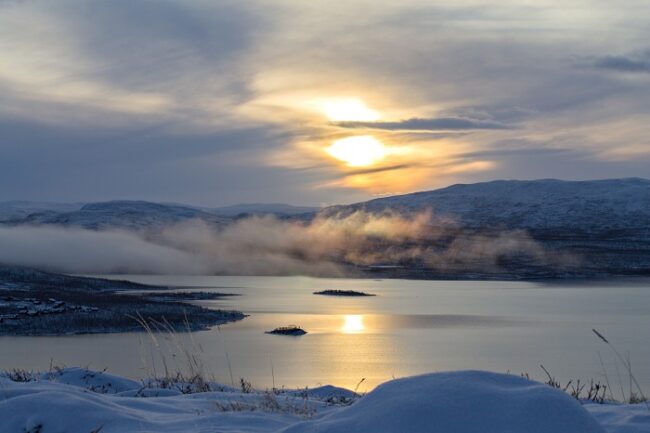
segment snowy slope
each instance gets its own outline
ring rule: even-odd
[[[439,215],[450,216],[464,227],[496,227],[536,229],[562,228],[566,229],[575,228],[582,230],[643,229],[650,227],[650,180],[635,178],[588,181],[537,180],[531,181],[502,180],[475,184],[460,184],[441,189],[378,199],[346,206],[334,206],[323,210],[325,214],[347,213],[356,210],[375,212],[394,210],[405,212],[416,212],[428,209]]]
[[[581,231],[634,230],[647,231],[650,226],[650,180],[629,178],[589,181],[534,180],[530,181],[502,180],[482,183],[453,185],[446,188],[378,199],[350,205],[331,206],[320,211],[321,215],[347,214],[356,210],[379,212],[390,210],[411,213],[431,209],[435,214],[450,217],[464,227],[475,227],[539,229],[577,229]],[[125,228],[144,228],[199,218],[211,224],[221,225],[238,216],[268,214],[283,216],[303,215],[317,212],[318,208],[277,204],[243,204],[210,209],[183,205],[155,203],[143,201],[110,201],[83,205],[47,203],[13,202],[0,203],[0,223],[10,221],[14,224],[50,224],[98,228],[111,226]]]
[[[333,387],[317,388],[308,393],[287,391],[277,393],[257,391],[246,392],[214,384],[211,392],[183,394],[180,389],[145,387],[140,383],[108,374],[78,369],[67,369],[36,375],[28,382],[15,382],[0,375],[0,420],[3,432],[47,433],[52,432],[84,433],[99,431],[103,433],[170,432],[239,432],[314,433],[318,432],[395,433],[650,433],[650,414],[644,405],[582,405],[561,391],[517,376],[475,371],[430,374],[391,381],[380,386],[366,396],[342,403],[338,399],[342,394],[355,399],[353,393]]]
[[[10,201],[0,202],[0,222],[15,220],[21,220],[34,213],[49,213],[53,214],[57,213],[74,211],[80,209],[83,204],[79,203],[60,203],[42,202],[20,201]]]
[[[232,217],[244,215],[263,215],[290,216],[316,212],[320,209],[316,207],[300,206],[296,206],[278,203],[253,203],[249,204],[240,204],[216,208],[211,211],[220,216]]]
[[[55,225],[81,227],[91,229],[98,229],[110,227],[129,229],[139,229],[154,228],[185,221],[197,219],[218,226],[228,221],[212,213],[188,206],[171,204],[164,204],[141,201],[128,201],[124,200],[85,204],[80,209],[68,212],[54,212],[34,213],[20,221],[15,221],[14,224]]]
[[[114,201],[81,204],[47,203],[16,201],[0,203],[0,224],[21,225],[58,225],[99,229],[107,227],[132,229],[154,228],[184,221],[197,219],[218,226],[229,222],[235,217],[255,215],[272,215],[283,217],[314,213],[319,208],[278,204],[242,204],[211,209],[179,204],[160,203],[141,201],[118,200]]]

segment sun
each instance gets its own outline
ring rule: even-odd
[[[334,141],[330,146],[325,149],[328,154],[352,167],[361,167],[370,166],[378,162],[386,157],[388,152],[385,146],[372,136],[353,136]]]
[[[375,121],[380,118],[380,114],[376,111],[371,109],[361,100],[354,98],[349,98],[343,99],[326,100],[320,103],[321,110],[323,111],[330,121],[336,122],[351,121]]]
[[[344,322],[342,328],[343,333],[356,333],[364,331],[365,327],[363,321],[363,316],[359,315],[346,315],[344,318]]]

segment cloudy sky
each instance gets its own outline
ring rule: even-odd
[[[537,1],[346,1],[70,0],[0,0],[0,200],[92,201],[122,198],[181,202],[211,206],[245,202],[284,202],[316,205],[357,201],[380,195],[435,188],[453,183],[508,178],[526,179],[543,178],[586,179],[650,175],[650,4],[647,0]]]

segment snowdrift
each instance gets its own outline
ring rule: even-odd
[[[362,398],[349,391],[329,386],[308,390],[287,391],[279,393],[257,391],[242,392],[231,387],[213,384],[211,392],[182,394],[183,385],[161,389],[109,374],[81,369],[65,369],[50,373],[36,374],[17,382],[0,374],[0,432],[5,433],[83,433],[188,432],[333,433],[337,432],[374,433],[566,433],[650,433],[650,413],[644,405],[611,405],[581,404],[563,392],[517,376],[475,371],[430,374],[391,381],[380,386]]]
[[[314,422],[305,422],[286,429],[284,433],[328,433],[343,432],[376,433],[380,432],[445,433],[604,433],[603,429],[589,413],[574,399],[565,393],[543,384],[533,382],[517,376],[474,371],[432,374],[395,380],[382,385],[353,405]]]

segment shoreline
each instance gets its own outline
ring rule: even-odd
[[[131,282],[87,277],[75,277],[38,271],[26,268],[0,266],[0,336],[52,336],[136,332],[144,332],[146,327],[156,330],[197,331],[243,319],[247,316],[240,311],[215,310],[196,305],[190,301],[205,299],[218,299],[231,295],[219,293],[184,294],[166,286],[150,286]]]

